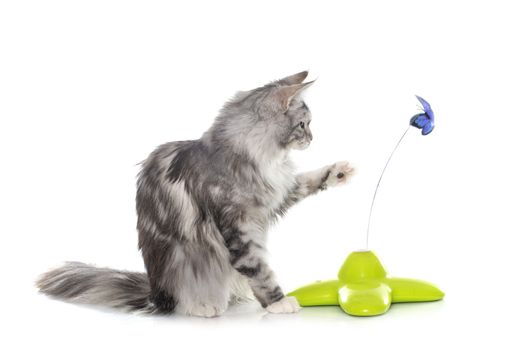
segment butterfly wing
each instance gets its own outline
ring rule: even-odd
[[[434,128],[434,122],[431,120],[429,120],[424,126],[422,129],[422,135],[426,135],[432,132]]]
[[[412,117],[409,124],[419,129],[422,129],[422,135],[425,135],[430,134],[434,127],[434,121],[430,119],[428,115],[425,113],[421,113]]]
[[[410,121],[410,125],[414,126],[420,129],[421,129],[430,121],[428,115],[427,117],[426,113],[421,113],[412,117]]]
[[[431,120],[434,120],[434,114],[431,107],[429,103],[421,97],[416,95],[415,95],[416,97],[422,105],[423,108],[425,112]]]

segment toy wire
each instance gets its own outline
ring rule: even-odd
[[[368,250],[369,236],[370,226],[372,215],[374,205],[378,189],[380,185],[381,181],[386,169],[387,169],[389,163],[398,147],[411,127],[412,126],[408,126],[408,127],[402,135],[400,139],[398,141],[390,155],[383,169],[376,186],[372,201],[370,208],[368,220],[367,230],[366,237],[366,250]]]

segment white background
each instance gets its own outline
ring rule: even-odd
[[[450,346],[521,348],[524,302],[522,224],[524,189],[522,182],[524,63],[522,40],[524,13],[517,1],[432,1],[262,1],[258,3],[222,1],[203,2],[109,1],[2,1],[0,5],[0,201],[2,333],[2,349],[27,348],[174,348],[358,348],[442,349]],[[134,204],[136,165],[156,146],[167,141],[198,138],[208,128],[221,105],[237,90],[247,90],[307,68],[317,81],[305,96],[313,113],[314,142],[308,150],[292,154],[300,170],[310,170],[345,158],[357,166],[359,172],[350,185],[325,192],[300,204],[269,233],[270,261],[285,291],[316,280],[334,277],[348,252],[364,247],[367,214],[376,181],[388,155],[417,109],[416,93],[430,101],[436,114],[436,129],[425,138],[412,128],[386,172],[377,200],[370,245],[392,275],[421,278],[434,282],[446,292],[445,300],[437,303],[394,305],[384,317],[352,318],[335,307],[304,309],[296,315],[267,315],[255,304],[235,309],[216,319],[145,317],[58,302],[38,294],[32,284],[38,274],[67,259],[141,272],[144,268],[137,247]]]

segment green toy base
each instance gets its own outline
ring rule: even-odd
[[[314,283],[298,289],[287,295],[296,297],[300,305],[304,307],[308,306],[339,305],[347,314],[355,316],[373,316],[382,314],[388,311],[391,303],[434,301],[441,300],[445,294],[437,287],[430,283],[414,279],[388,277],[386,272],[376,255],[370,251],[356,251],[349,255],[339,271],[338,279]]]

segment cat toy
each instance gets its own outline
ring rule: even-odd
[[[383,169],[376,186],[369,213],[366,237],[366,249],[352,252],[346,259],[338,273],[338,279],[318,282],[300,288],[288,294],[295,297],[302,307],[311,306],[338,305],[348,314],[355,316],[373,316],[382,314],[388,311],[392,303],[435,301],[440,300],[444,297],[444,293],[436,286],[424,281],[413,279],[389,277],[376,255],[368,249],[370,225],[376,196],[380,183],[390,161],[398,147],[412,126],[418,128],[424,136],[430,134],[434,128],[434,114],[429,103],[421,97],[416,96],[424,111],[410,118],[410,124],[397,143],[390,155]]]

